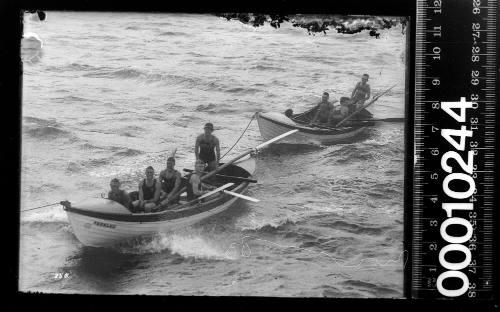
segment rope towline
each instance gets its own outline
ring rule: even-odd
[[[252,115],[252,117],[249,122],[245,129],[237,140],[233,145],[220,159],[224,158],[236,145],[243,136],[248,129],[251,123],[255,117],[257,113],[256,113]]]
[[[20,211],[23,212],[39,209],[47,207],[56,205],[60,204],[60,202],[56,202],[56,203],[40,206],[28,209],[22,210]]]

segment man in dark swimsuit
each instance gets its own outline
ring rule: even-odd
[[[175,163],[175,158],[170,156],[167,160],[167,168],[160,172],[159,179],[160,180],[162,189],[160,197],[161,203],[162,205],[166,205],[170,203],[177,203],[180,196],[172,197],[178,191],[181,184],[181,173],[174,169]]]
[[[108,199],[115,201],[119,203],[125,207],[128,208],[131,203],[131,201],[130,197],[126,191],[120,189],[121,184],[119,180],[115,178],[111,180],[110,185],[111,190],[108,193]]]
[[[362,79],[361,81],[357,83],[351,95],[351,100],[353,104],[353,110],[360,108],[364,103],[370,96],[370,87],[368,83],[367,82],[369,78],[368,74],[363,74]]]
[[[161,185],[154,177],[154,168],[150,166],[146,168],[146,179],[143,179],[139,184],[139,200],[133,201],[133,206],[137,209],[149,213],[157,204],[159,200],[161,189]]]
[[[207,165],[206,171],[211,171],[215,170],[218,166],[220,158],[220,146],[218,138],[212,134],[213,130],[213,123],[207,123],[204,127],[204,133],[198,136],[196,140],[195,148],[195,152],[196,160],[200,160]]]

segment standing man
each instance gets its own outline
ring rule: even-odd
[[[218,138],[212,134],[213,130],[213,123],[206,123],[204,127],[204,133],[198,136],[196,140],[195,149],[196,160],[201,160],[205,164],[207,164],[207,171],[211,171],[215,170],[218,166],[220,158],[220,146]]]
[[[361,81],[357,83],[351,95],[351,100],[355,106],[355,110],[361,107],[368,98],[369,100],[370,94],[370,87],[368,83],[367,82],[369,78],[369,74],[363,74],[362,79]]]

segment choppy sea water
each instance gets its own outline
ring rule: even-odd
[[[335,99],[349,94],[362,73],[369,73],[373,93],[398,85],[369,109],[376,118],[404,116],[405,39],[400,27],[381,31],[380,39],[375,39],[364,32],[353,35],[330,33],[311,36],[306,31],[286,24],[277,30],[268,26],[255,28],[209,15],[49,12],[46,22],[38,22],[27,18],[24,31],[36,33],[43,42],[43,53],[32,61],[25,61],[23,78],[21,210],[61,201],[95,197],[106,191],[110,178],[119,177],[128,191],[135,190],[146,166],[152,165],[159,173],[173,148],[177,148],[177,169],[191,168],[194,160],[194,139],[207,121],[214,123],[223,153],[233,145],[256,111],[282,111],[291,107],[297,112],[310,108],[326,90]],[[88,249],[78,242],[61,207],[54,206],[21,214],[19,288],[23,291],[126,294],[364,297],[403,297],[403,211],[404,125],[400,123],[379,123],[351,143],[326,146],[277,144],[260,153],[257,159],[256,183],[249,188],[248,195],[261,199],[259,203],[240,202],[224,213],[175,233],[162,234],[114,249]],[[263,142],[255,120],[228,157]]]

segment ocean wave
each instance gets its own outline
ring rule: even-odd
[[[52,98],[53,101],[57,101],[62,102],[69,105],[73,103],[74,102],[89,102],[89,99],[72,95],[68,95],[68,96],[59,97],[55,98]]]
[[[195,111],[202,111],[200,112],[210,111],[216,108],[218,106],[215,104],[211,103],[206,105],[202,104],[198,105],[195,109]]]
[[[139,126],[128,126],[117,129],[117,132],[119,135],[127,137],[136,137],[145,131],[145,129]]]
[[[154,72],[132,67],[123,68],[109,67],[97,67],[84,64],[73,63],[68,65],[60,67],[53,67],[48,70],[54,70],[59,72],[64,71],[79,71],[83,72],[81,76],[89,78],[127,79],[134,79],[148,83],[156,83],[160,82],[168,85],[183,86],[191,88],[197,88],[206,91],[216,91],[237,94],[254,94],[263,90],[259,88],[236,86],[221,81],[217,78],[200,79],[179,74],[170,74],[159,72]]]
[[[90,160],[81,162],[81,165],[84,167],[89,167],[93,168],[107,165],[110,163],[111,159],[112,158],[106,157],[102,158],[92,159]]]
[[[23,119],[24,123],[32,123],[43,126],[61,126],[61,124],[53,120],[48,120],[40,118],[28,116],[23,117]]]
[[[22,213],[21,218],[20,224],[26,226],[39,228],[43,228],[45,226],[53,227],[62,228],[69,225],[66,213],[63,209],[61,205],[56,204],[56,205],[46,207],[38,210],[34,210]],[[21,207],[21,210],[25,210],[33,207]]]
[[[313,152],[317,152],[325,148],[319,145],[311,144],[304,144],[282,143],[274,143],[262,151],[260,155],[273,157],[277,155],[300,154]]]
[[[65,171],[68,173],[76,173],[81,172],[83,168],[82,165],[72,161],[69,161],[66,167]]]
[[[377,226],[361,224],[357,224],[357,223],[340,220],[332,220],[324,225],[338,230],[342,230],[347,232],[356,234],[373,235],[380,236],[386,231],[392,228],[391,226]]]
[[[51,183],[45,183],[39,186],[29,186],[29,193],[31,194],[36,193],[40,193],[54,191],[62,188],[60,187],[62,186]]]
[[[243,111],[234,105],[218,104],[210,103],[208,104],[202,104],[198,105],[195,109],[195,111],[204,112],[211,114],[231,114],[237,112],[241,112]]]
[[[330,65],[338,65],[342,63],[343,62],[342,57],[338,56],[338,59],[334,60],[330,60],[320,56],[315,56],[309,55],[307,56],[302,55],[298,56],[294,56],[293,59],[309,62],[321,64]]]
[[[255,65],[257,66],[253,66],[249,68],[255,70],[270,71],[279,71],[281,72],[286,70],[284,68],[270,65]]]
[[[91,71],[96,69],[98,67],[91,66],[93,65],[75,63],[71,63],[63,66],[49,66],[47,67],[47,71],[61,72],[68,71]]]
[[[300,246],[304,248],[309,247],[316,247],[329,253],[334,254],[346,246],[354,246],[359,244],[360,240],[354,237],[346,236],[336,237],[325,239],[327,238],[319,238],[312,241],[306,242]]]
[[[125,254],[148,254],[161,253],[165,251],[181,256],[184,258],[191,258],[215,260],[231,260],[233,259],[229,253],[227,247],[225,248],[201,236],[194,234],[170,234],[160,233],[152,237],[135,239],[130,241],[125,244],[116,247],[116,250]]]
[[[245,87],[231,87],[227,88],[224,88],[221,90],[229,93],[248,94],[252,94],[263,91],[261,89]]]
[[[68,173],[77,173],[81,172],[85,169],[91,169],[99,167],[102,167],[112,163],[113,159],[112,157],[105,157],[101,158],[97,158],[83,161],[76,161],[78,162],[70,161],[68,162],[65,171]]]
[[[389,180],[382,183],[375,183],[366,191],[366,195],[370,196],[377,199],[397,199],[403,195],[402,188],[404,183],[403,178],[402,171],[399,179]]]
[[[339,147],[337,145],[334,150],[330,152],[326,155],[324,157],[329,159],[335,163],[339,164],[343,164],[355,162],[360,161],[366,162],[367,161],[374,160],[382,156],[379,152],[369,148],[364,148],[358,145],[354,144],[347,144]]]
[[[64,130],[54,126],[46,126],[36,127],[38,126],[33,127],[25,126],[23,128],[23,132],[30,137],[38,139],[45,139],[68,138],[75,138],[70,131]]]
[[[205,57],[209,55],[207,55],[198,53],[196,52],[190,51],[185,54],[190,55],[196,57]]]
[[[126,149],[119,151],[113,154],[115,156],[125,157],[130,156],[135,156],[139,155],[144,154],[144,152],[139,150],[127,148]]]
[[[158,35],[161,36],[188,36],[188,34],[183,32],[167,31],[166,32],[162,32]]]
[[[39,231],[54,232],[58,231],[63,230],[69,225],[67,221],[66,222],[61,220],[41,220],[29,221],[25,220],[20,222],[21,226],[26,226],[32,229],[34,229]]]
[[[368,282],[360,280],[350,279],[339,283],[346,289],[356,289],[357,291],[366,292],[373,296],[380,297],[391,297],[402,296],[400,289],[393,289],[389,287]]]
[[[204,119],[191,115],[183,115],[180,117],[175,119],[175,120],[172,124],[175,126],[179,127],[186,128],[191,124],[195,122],[204,122]]]
[[[98,146],[88,143],[83,143],[85,144],[80,145],[80,148],[86,150],[102,150],[105,148]]]
[[[284,219],[278,220],[265,220],[265,219],[258,221],[252,220],[254,221],[249,223],[251,224],[243,225],[238,226],[244,231],[247,232],[257,232],[261,234],[276,234],[284,231],[290,227],[296,224],[297,220],[293,220],[293,217],[285,217]]]

